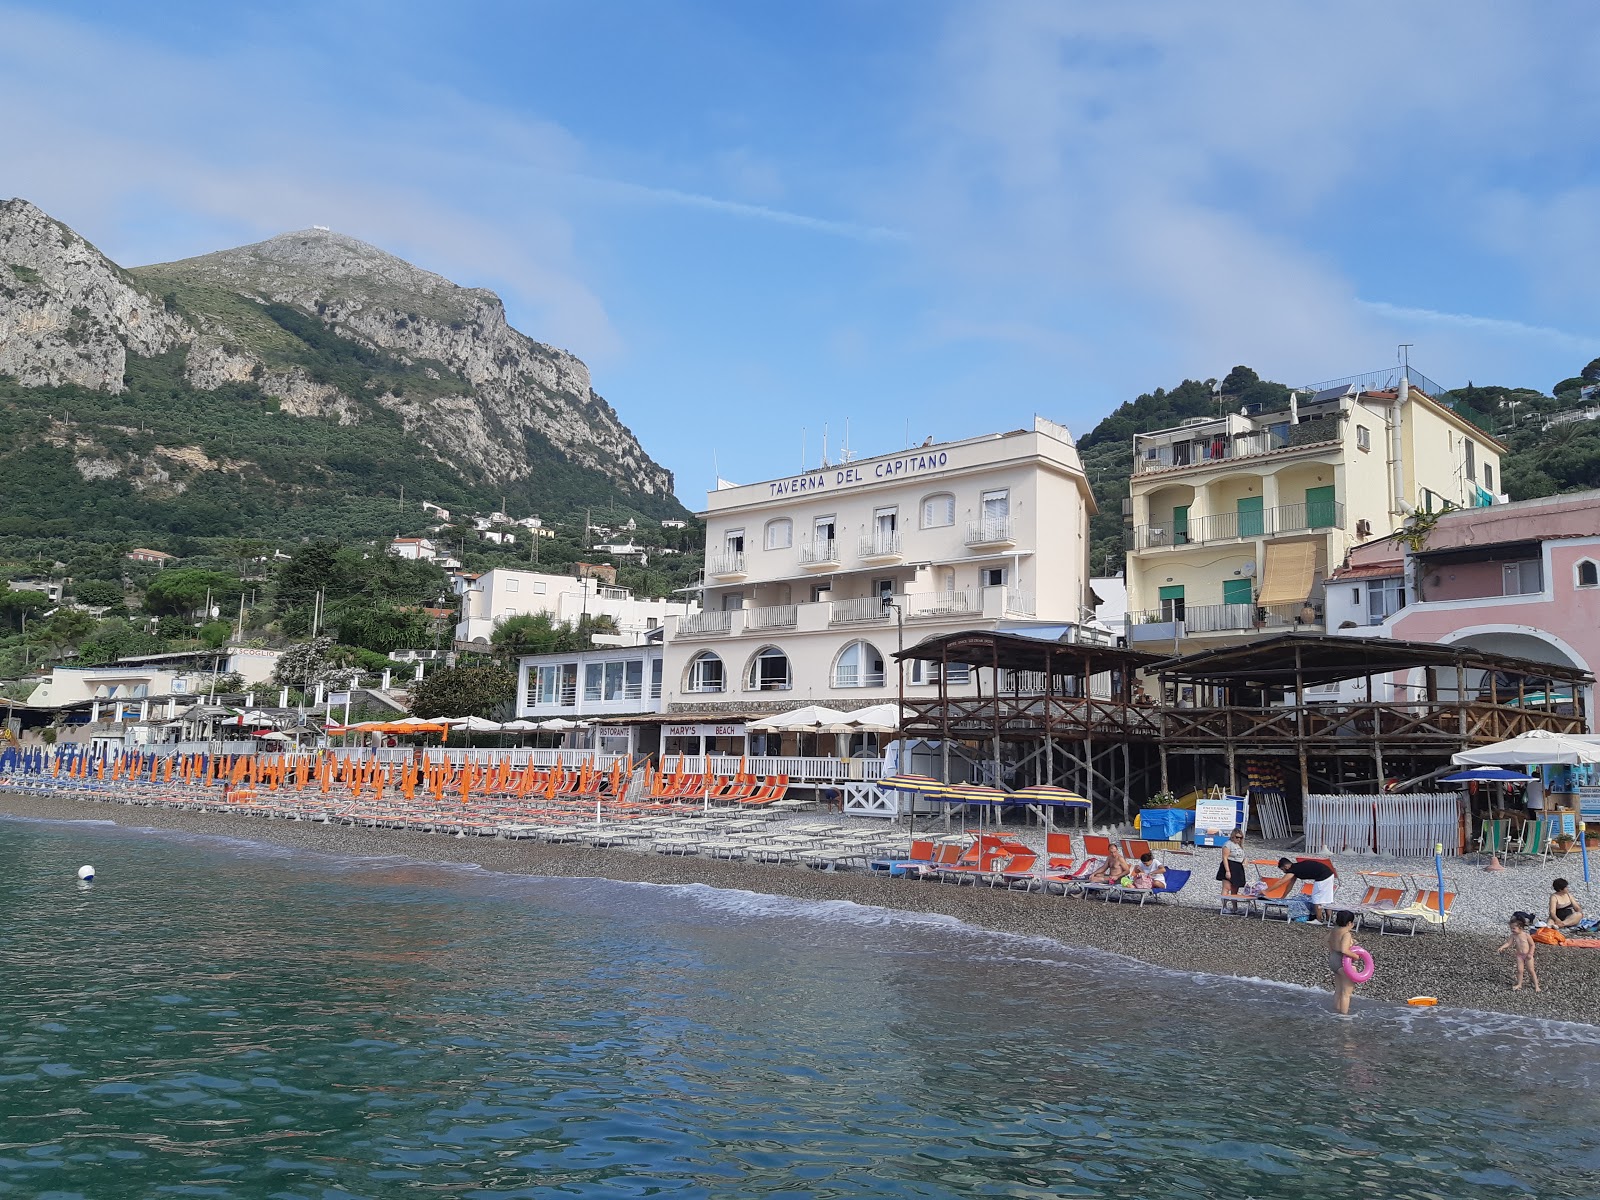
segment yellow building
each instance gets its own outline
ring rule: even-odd
[[[1492,504],[1497,498],[1503,445],[1432,398],[1433,386],[1402,375],[1387,387],[1370,378],[1284,395],[1283,405],[1192,419],[1177,427],[1136,435],[1128,512],[1128,623],[1130,641],[1172,645],[1191,639],[1225,639],[1296,628],[1324,630],[1323,582],[1352,545],[1394,531],[1413,512]]]

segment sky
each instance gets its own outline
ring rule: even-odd
[[[28,198],[127,266],[183,258],[319,223],[364,239],[460,283],[497,290],[515,327],[584,358],[595,383],[696,509],[719,475],[737,483],[786,476],[850,449],[858,456],[1025,426],[1037,412],[1084,433],[1123,400],[1189,378],[1219,378],[1239,362],[1290,385],[1319,382],[1393,365],[1400,342],[1431,380],[1550,387],[1600,354],[1600,7],[1590,3],[1262,3],[817,0],[791,4],[684,0],[195,3],[0,2],[0,194]]]

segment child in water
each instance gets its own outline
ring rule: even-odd
[[[1534,963],[1536,944],[1529,932],[1525,918],[1519,914],[1513,916],[1509,922],[1511,934],[1507,941],[1496,952],[1502,953],[1509,949],[1514,951],[1517,963],[1516,981],[1512,990],[1521,990],[1524,984],[1524,973],[1531,975],[1535,991],[1542,991]]]
[[[1346,961],[1357,962],[1354,951],[1358,948],[1353,938],[1354,913],[1348,910],[1341,910],[1337,915],[1328,940],[1329,965],[1334,979],[1334,1013],[1347,1016],[1355,985],[1344,969]]]

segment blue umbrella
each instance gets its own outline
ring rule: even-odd
[[[1442,777],[1438,782],[1445,783],[1492,782],[1530,782],[1533,777],[1523,773],[1501,768],[1473,768]]]

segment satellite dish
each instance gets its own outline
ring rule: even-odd
[[[1243,576],[1248,578],[1254,576],[1256,571],[1256,563],[1252,560],[1245,563],[1241,568],[1240,572]]]

